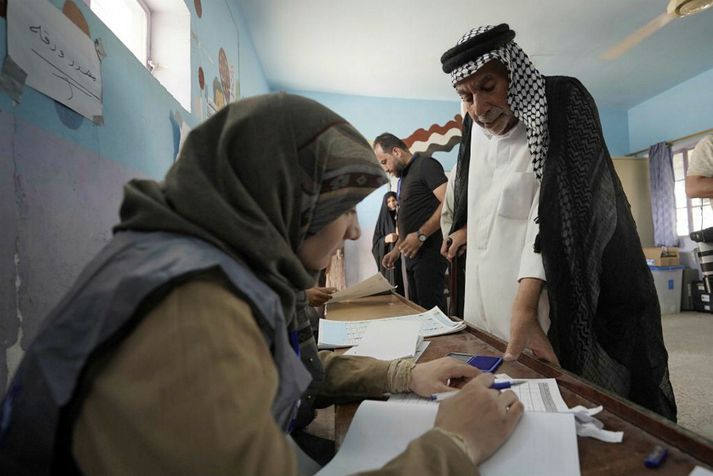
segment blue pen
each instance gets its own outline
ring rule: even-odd
[[[496,381],[489,387],[492,389],[500,390],[512,388],[510,387],[520,385],[526,383],[526,381],[522,380],[506,381],[508,380],[504,381]]]
[[[514,380],[512,381],[506,380],[504,381],[497,381],[493,382],[489,388],[497,390],[510,389],[508,388],[526,383],[526,380]],[[430,400],[435,401],[441,401],[445,399],[449,398],[457,394],[460,390],[455,390],[453,391],[445,392],[433,394],[430,396]]]
[[[668,454],[668,449],[660,445],[656,445],[651,452],[644,461],[644,465],[648,468],[653,469],[660,467],[666,459]]]

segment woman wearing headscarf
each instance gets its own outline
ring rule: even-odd
[[[301,397],[312,377],[300,360],[317,357],[309,325],[295,318],[296,294],[314,285],[316,273],[345,239],[357,239],[360,232],[354,206],[386,180],[367,142],[346,121],[319,104],[293,95],[275,94],[245,100],[226,107],[190,133],[178,160],[162,182],[135,180],[128,184],[113,239],[86,268],[48,319],[25,355],[0,408],[0,474],[296,474],[296,459],[287,441]],[[523,409],[513,394],[489,391],[492,376],[478,375],[455,397],[443,402],[434,427],[388,464],[392,471],[440,474],[470,473],[509,436]],[[323,395],[344,397],[373,395],[411,390],[423,395],[445,390],[448,377],[474,377],[478,372],[447,358],[416,365],[411,360],[384,361],[320,354],[323,369]]]
[[[375,259],[379,271],[392,285],[396,286],[396,291],[403,296],[404,294],[403,278],[401,265],[401,261],[397,260],[393,268],[388,269],[384,267],[382,263],[384,255],[393,249],[394,244],[398,239],[398,234],[396,224],[396,219],[398,204],[396,192],[389,191],[384,195],[381,207],[374,231],[372,242],[372,253]]]

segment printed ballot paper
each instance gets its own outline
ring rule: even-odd
[[[545,379],[516,379],[522,385],[512,386],[509,390],[515,393],[523,405],[526,412],[555,412],[572,413],[563,400],[556,381],[553,377]],[[412,393],[390,395],[389,402],[429,403],[433,403],[433,399],[424,398]],[[496,381],[503,381],[514,380],[506,374],[495,374]]]
[[[343,321],[338,321],[319,319],[318,349],[329,349],[355,346],[360,342],[369,324],[378,320]],[[420,336],[425,337],[430,337],[458,332],[466,327],[465,322],[461,321],[457,322],[451,320],[436,307],[423,313],[380,319],[377,322],[406,321],[415,321],[420,323]]]

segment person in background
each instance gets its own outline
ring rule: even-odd
[[[669,374],[656,293],[627,200],[606,147],[595,102],[580,81],[569,77],[544,77],[514,40],[515,33],[505,24],[473,28],[440,58],[473,123],[469,131],[464,129],[455,188],[468,196],[456,204],[455,214],[464,213],[467,246],[465,320],[508,341],[505,360],[515,360],[526,347],[540,358],[558,365],[675,421],[676,405]]]
[[[90,262],[59,305],[50,314],[23,359],[0,407],[0,475],[66,474],[107,475],[118,474],[297,474],[297,459],[288,439],[302,394],[312,378],[302,361],[312,359],[321,362],[324,374],[322,396],[346,398],[412,391],[425,396],[450,389],[446,383],[451,377],[471,379],[456,396],[441,402],[434,428],[412,442],[404,452],[374,474],[471,474],[509,437],[524,410],[514,393],[489,390],[494,377],[448,357],[420,364],[407,359],[387,361],[317,352],[308,322],[302,322],[295,311],[297,295],[316,284],[316,276],[346,239],[355,240],[361,235],[355,205],[387,181],[366,140],[342,118],[320,104],[302,97],[279,93],[249,98],[227,106],[191,132],[164,181],[132,180],[127,187],[112,241]]]
[[[382,261],[385,268],[393,268],[400,255],[404,254],[408,287],[409,299],[426,309],[438,306],[443,313],[447,312],[444,290],[445,284],[444,280],[447,261],[439,254],[443,238],[440,229],[441,210],[446,190],[447,179],[440,163],[432,158],[418,153],[412,154],[402,140],[389,133],[383,133],[374,140],[373,147],[378,160],[384,170],[388,173],[399,178],[399,188],[398,240],[394,249],[385,255]]]
[[[713,207],[713,134],[709,134],[700,139],[689,156],[687,174],[685,182],[686,195],[690,198],[708,199],[712,209]],[[702,220],[703,224],[708,226],[690,233],[690,238],[697,243],[697,251],[699,258],[702,279],[705,284],[707,290],[713,289],[713,267],[710,262],[713,245],[713,223]]]
[[[396,221],[398,204],[396,193],[389,191],[384,195],[378,218],[375,226],[372,241],[372,253],[375,259],[378,271],[393,285],[396,286],[396,292],[403,296],[405,295],[404,290],[401,260],[396,260],[393,267],[387,268],[383,266],[383,257],[392,250],[398,240],[398,234],[396,225]]]
[[[697,144],[690,157],[688,165],[687,176],[685,181],[686,193],[689,198],[704,198],[713,199],[713,134],[704,136]],[[713,202],[710,203],[713,207]]]

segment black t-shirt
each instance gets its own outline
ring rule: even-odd
[[[407,234],[417,231],[433,214],[440,202],[433,192],[436,188],[448,181],[443,168],[439,162],[432,158],[415,153],[414,156],[406,168],[401,178],[398,219],[400,236],[404,238]]]

